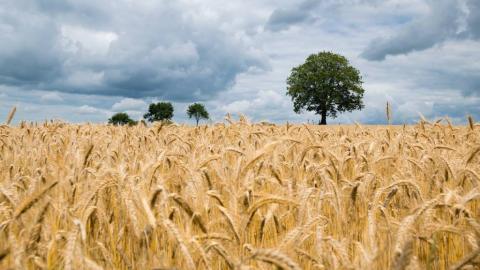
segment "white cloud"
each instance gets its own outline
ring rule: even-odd
[[[124,98],[112,106],[112,110],[115,111],[119,112],[129,110],[146,110],[147,105],[145,101],[138,99],[128,98]]]
[[[251,105],[250,101],[244,100],[238,100],[225,105],[224,105],[221,107],[224,113],[244,113],[248,112],[248,111],[251,106]]]
[[[127,113],[130,117],[131,118],[135,120],[139,120],[143,118],[144,112],[142,111],[132,110],[128,110],[124,112]]]
[[[277,91],[269,90],[262,90],[252,94],[253,96],[249,99],[237,100],[220,107],[221,114],[231,113],[232,114],[243,114],[255,121],[265,120],[274,121],[297,121],[302,118],[308,117],[312,118],[313,114],[307,112],[302,116],[293,114],[293,108],[289,97]]]
[[[102,109],[94,107],[87,105],[83,105],[75,109],[76,114],[89,115],[93,114],[98,115],[105,115],[107,116],[113,114],[107,110]]]
[[[74,53],[78,52],[80,50],[86,50],[90,53],[99,54],[103,54],[103,55],[107,53],[112,42],[118,39],[118,35],[114,32],[98,31],[74,25],[61,25],[61,32],[63,39],[63,45],[67,51],[70,51]]]
[[[54,92],[49,92],[51,93],[46,93],[41,96],[40,99],[41,101],[46,102],[62,102],[63,100],[62,95],[61,97],[60,93]]]

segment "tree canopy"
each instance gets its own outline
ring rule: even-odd
[[[136,121],[132,120],[127,113],[120,112],[115,114],[108,120],[109,124],[118,125],[132,125],[136,124]]]
[[[311,55],[306,59],[305,63],[292,69],[291,75],[287,78],[287,95],[291,96],[294,106],[294,111],[299,114],[303,110],[312,111],[321,116],[320,124],[325,125],[327,116],[335,118],[338,113],[360,109],[364,108],[362,99],[365,91],[362,87],[362,79],[359,71],[350,65],[348,60],[343,56],[329,52],[319,52],[321,53]]]
[[[174,109],[171,103],[169,102],[160,102],[158,103],[153,103],[149,105],[149,107],[148,112],[144,115],[144,119],[148,120],[149,122],[162,121],[170,121],[173,116]]]
[[[196,125],[198,126],[199,120],[202,119],[208,119],[209,117],[209,115],[203,104],[198,103],[194,103],[190,105],[187,110],[187,113],[189,117],[190,118],[194,117],[196,121]]]

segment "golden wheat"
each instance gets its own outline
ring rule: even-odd
[[[13,107],[9,113],[7,117],[7,119],[5,123],[7,124],[5,125],[10,125],[16,112],[16,107]]]
[[[335,126],[252,124],[243,116],[237,123],[228,115],[225,124],[198,127],[161,123],[148,127],[144,124],[128,127],[86,124],[80,125],[51,122],[0,126],[0,269],[384,269],[478,269],[480,258],[480,131],[470,116],[467,126],[453,126],[448,119],[431,122],[422,117],[418,125],[405,126]],[[387,118],[391,120],[391,107],[387,104]]]

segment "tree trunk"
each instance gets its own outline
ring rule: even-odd
[[[326,109],[325,111],[322,111],[321,114],[321,122],[320,120],[319,125],[325,125],[328,123],[326,122],[327,114]]]
[[[198,128],[199,119],[200,118],[196,118],[196,125]]]

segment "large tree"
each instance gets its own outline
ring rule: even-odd
[[[196,121],[196,125],[198,126],[199,120],[202,119],[208,119],[209,117],[209,115],[203,104],[198,103],[194,103],[190,105],[187,110],[187,114],[189,117],[190,118],[194,117]]]
[[[148,112],[144,115],[144,119],[145,119],[151,122],[160,121],[170,121],[173,116],[174,109],[172,104],[169,102],[160,102],[158,103],[153,103],[149,105],[149,107]]]
[[[321,53],[311,55],[306,59],[305,63],[292,69],[291,75],[287,78],[287,95],[291,96],[294,106],[294,111],[299,114],[303,110],[312,111],[321,116],[320,125],[326,125],[327,116],[335,118],[339,112],[351,111],[364,108],[362,100],[364,92],[362,86],[362,79],[359,71],[350,65],[348,60],[343,56],[329,52],[319,52]]]
[[[127,113],[126,113],[120,112],[122,113],[117,113],[115,114],[108,120],[109,124],[118,125],[132,125],[136,124],[136,121],[132,120]]]

